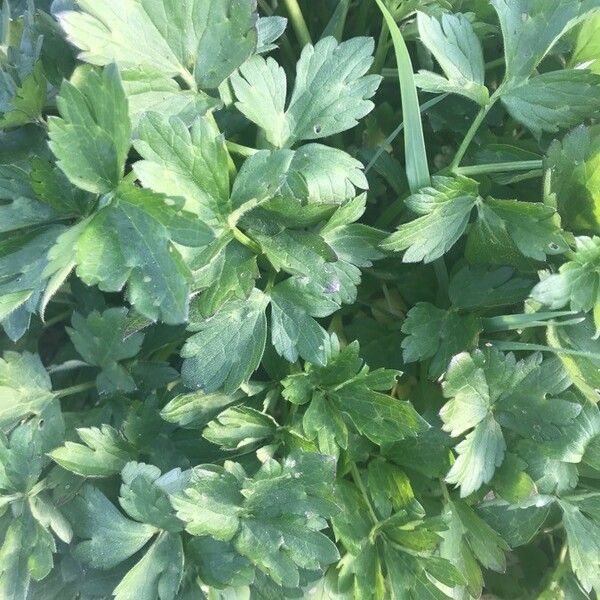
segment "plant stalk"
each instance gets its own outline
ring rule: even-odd
[[[226,141],[226,146],[228,150],[232,153],[236,154],[243,157],[248,157],[252,156],[258,152],[258,150],[250,147],[246,146],[230,141]]]
[[[374,525],[378,525],[379,520],[374,510],[370,500],[365,486],[356,464],[352,461],[350,461],[350,467],[352,478],[355,483],[359,489],[367,506],[369,514]]]
[[[79,384],[54,392],[54,395],[59,398],[63,398],[80,393],[87,391],[96,387],[96,381],[91,381],[85,383]]]
[[[482,107],[471,125],[456,154],[453,161],[450,166],[451,171],[456,172],[468,149],[477,132],[491,109],[494,106],[496,99],[493,95],[488,104]]]
[[[300,42],[303,47],[309,44],[312,44],[312,39],[302,12],[297,0],[283,0],[291,22],[299,42]]]
[[[502,173],[517,172],[533,170],[538,170],[543,168],[543,160],[518,161],[498,163],[476,165],[460,167],[455,168],[454,171],[456,174],[468,176],[496,173]]]

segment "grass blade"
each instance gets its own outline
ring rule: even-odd
[[[402,35],[392,15],[380,0],[376,0],[390,32],[394,46],[398,70],[405,136],[405,155],[407,179],[412,192],[430,184],[430,177],[424,140],[420,109],[410,56]]]
[[[330,20],[325,28],[321,37],[333,36],[338,42],[342,41],[343,33],[350,4],[350,0],[340,0]]]

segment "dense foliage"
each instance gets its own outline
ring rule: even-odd
[[[137,0],[12,0],[3,4],[0,22],[0,345],[0,591],[1,600],[66,600],[327,599],[466,600],[473,598],[584,600],[600,595],[600,131],[600,0],[321,0]]]

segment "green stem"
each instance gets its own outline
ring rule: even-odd
[[[54,395],[59,398],[61,398],[81,393],[87,391],[96,387],[96,383],[97,382],[93,381],[88,382],[76,385],[54,392]]]
[[[371,70],[372,73],[378,74],[382,72],[387,54],[389,38],[389,29],[384,19],[382,22],[376,50],[373,64]]]
[[[596,353],[565,348],[545,346],[539,344],[486,339],[481,339],[481,343],[485,345],[491,345],[504,352],[522,351],[533,352],[546,352],[588,358],[592,360],[600,360],[600,353]]]
[[[274,12],[272,8],[266,1],[267,0],[258,0],[258,3],[263,12],[268,16],[273,16]]]
[[[456,171],[464,157],[472,141],[487,115],[495,103],[497,97],[495,94],[486,105],[482,107],[471,125],[456,154],[453,161],[450,166],[450,171]]]
[[[234,237],[242,244],[250,249],[257,254],[260,255],[263,253],[260,245],[254,240],[253,240],[236,227],[233,227],[232,230]]]
[[[448,271],[443,257],[441,257],[434,261],[433,264],[435,274],[438,284],[438,301],[445,304],[448,298],[449,278]]]
[[[68,310],[59,314],[52,318],[45,321],[43,325],[43,330],[52,327],[52,326],[65,320],[72,314],[72,310]]]
[[[352,461],[349,461],[350,465],[350,469],[353,480],[359,489],[362,495],[368,510],[370,516],[373,523],[373,525],[377,525],[379,521],[370,500],[365,486],[356,464]]]
[[[197,83],[194,77],[190,72],[183,68],[180,74],[181,77],[189,88],[190,90],[194,91],[198,91]]]
[[[501,66],[505,64],[505,58],[506,57],[502,56],[485,64],[485,69],[488,70]]]
[[[225,145],[227,156],[228,164],[228,168],[230,177],[235,177],[237,173],[237,169],[229,151],[227,144]],[[219,128],[213,113],[210,111],[206,113],[205,118],[220,132]]]
[[[226,146],[229,151],[240,156],[247,157],[253,156],[255,154],[260,151],[256,149],[246,146],[230,141],[226,141]]]
[[[543,203],[556,209],[557,207],[557,202],[556,195],[552,191],[552,170],[548,168],[544,170],[543,181]]]
[[[312,43],[312,39],[302,12],[297,0],[284,0],[285,5],[293,27],[297,37],[302,46],[305,46]]]
[[[442,493],[442,495],[446,503],[448,503],[451,501],[447,486],[446,485],[443,479],[439,479],[440,484],[440,488]]]
[[[457,174],[468,176],[493,173],[501,173],[516,172],[542,169],[543,165],[543,160],[518,161],[476,165],[455,168],[454,171]]]

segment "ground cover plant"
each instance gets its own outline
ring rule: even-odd
[[[581,600],[598,598],[600,587],[600,132],[600,0],[252,0],[15,0],[3,3],[0,18],[0,467],[0,600],[393,599],[399,600],[498,599]]]

